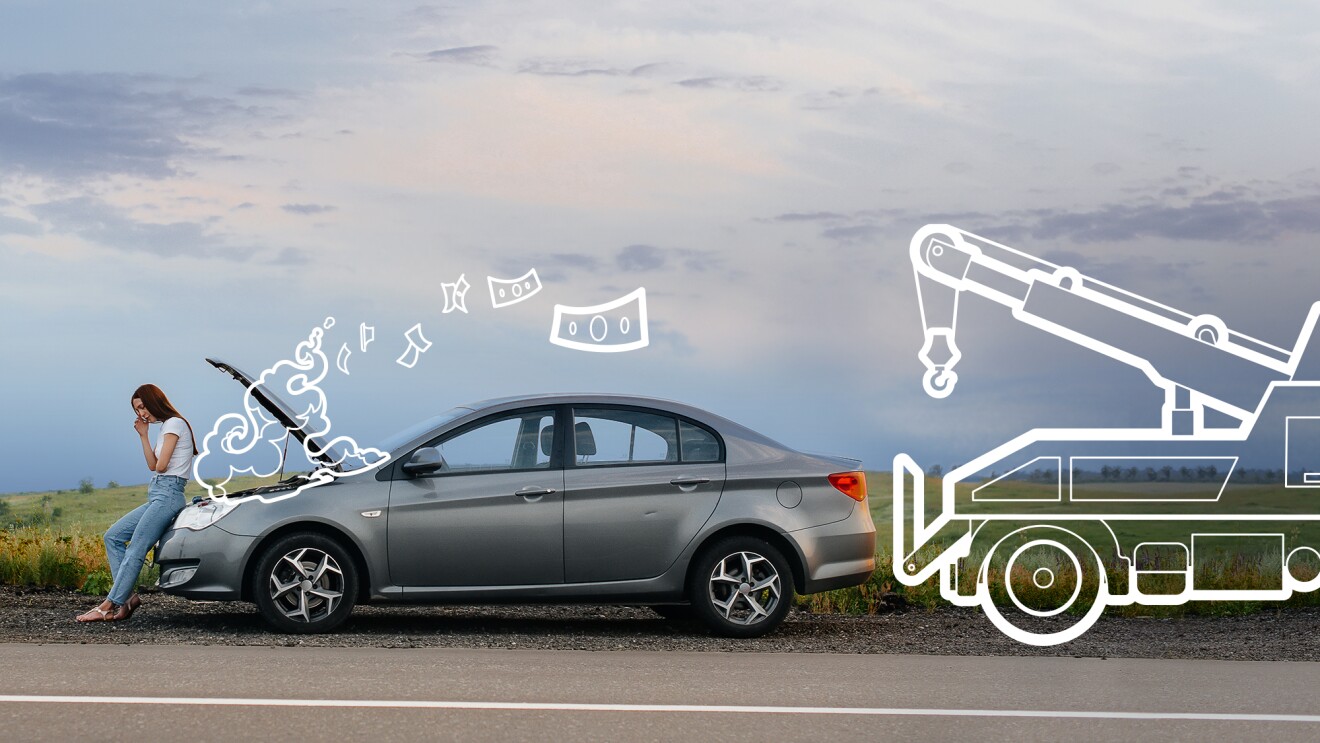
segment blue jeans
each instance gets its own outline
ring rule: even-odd
[[[110,570],[114,580],[108,599],[116,605],[123,605],[134,592],[146,554],[159,540],[185,504],[183,496],[186,478],[169,475],[154,475],[148,487],[147,502],[122,517],[105,533],[104,540]]]

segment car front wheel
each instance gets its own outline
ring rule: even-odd
[[[347,619],[355,603],[357,588],[356,567],[351,557],[340,543],[324,535],[315,533],[296,533],[281,538],[264,551],[257,565],[254,577],[253,593],[260,613],[268,623],[281,632],[305,634],[331,631]]]
[[[760,539],[740,536],[723,539],[702,551],[697,558],[688,589],[693,612],[717,634],[730,637],[748,638],[762,636],[777,627],[790,609],[794,594],[793,576],[786,559],[774,546]]]

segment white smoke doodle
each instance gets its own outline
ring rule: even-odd
[[[327,440],[331,427],[325,395],[319,386],[331,367],[322,347],[324,332],[334,325],[334,318],[327,318],[323,326],[313,327],[308,338],[297,345],[292,359],[280,361],[262,373],[244,392],[243,413],[231,413],[220,417],[202,441],[201,452],[194,460],[194,476],[213,499],[227,496],[225,486],[238,475],[273,476],[279,471],[284,459],[282,445],[286,438],[286,429],[269,416],[254,394],[258,387],[268,391],[270,396],[284,400],[303,412],[293,414],[300,426],[295,429],[305,433],[304,451],[316,467],[296,489],[271,496],[256,496],[263,502],[275,502],[339,478],[359,475],[376,469],[389,460],[389,455],[377,449],[360,447],[352,437],[342,436]],[[211,454],[213,443],[218,441],[220,452],[250,461],[255,452],[274,452],[273,461],[264,466],[228,467],[228,476],[214,484],[200,476],[201,464]],[[347,463],[361,463],[360,467],[346,471],[334,468]],[[292,373],[281,386],[275,378],[285,373]],[[316,459],[322,456],[333,457],[329,463]]]

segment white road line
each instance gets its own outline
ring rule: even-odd
[[[271,699],[255,698],[66,696],[59,695],[0,695],[0,703],[116,704],[127,705],[229,706],[377,708],[464,710],[622,712],[660,713],[781,714],[885,716],[988,717],[1086,719],[1279,722],[1320,723],[1320,715],[1227,713],[980,709],[774,706],[632,704],[395,700]]]

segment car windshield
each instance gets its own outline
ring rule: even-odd
[[[437,427],[462,415],[472,412],[472,408],[456,407],[443,413],[421,421],[389,436],[374,445],[380,451],[391,452]],[[352,448],[341,441],[336,440],[325,449],[333,461],[342,461],[335,469],[341,472],[351,472],[367,466],[366,462],[357,457],[344,457]]]
[[[461,407],[455,407],[443,413],[421,421],[381,440],[375,447],[385,452],[391,452],[438,427],[463,415],[473,412],[473,408]]]

